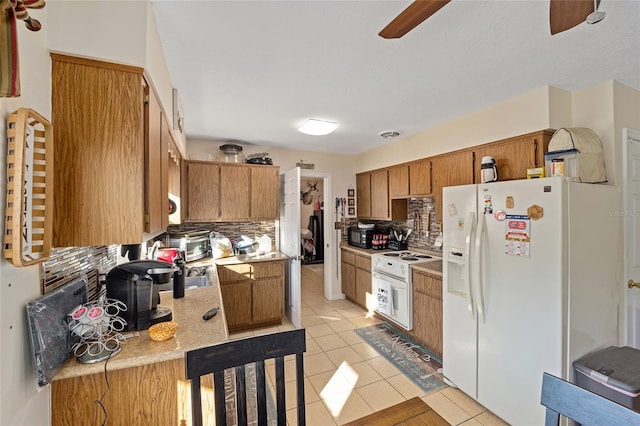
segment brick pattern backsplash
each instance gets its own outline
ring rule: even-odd
[[[97,299],[99,288],[99,274],[107,272],[116,266],[118,245],[108,246],[53,248],[49,259],[40,264],[41,293],[45,294],[61,286],[74,280],[83,274],[87,274],[89,300]]]
[[[263,235],[270,237],[275,249],[276,233],[275,221],[259,221],[255,222],[219,222],[197,223],[185,223],[178,225],[170,225],[167,232],[177,232],[201,230],[214,231],[219,233],[232,240],[237,240],[243,235],[255,240]]]
[[[362,220],[363,223],[372,223],[381,228],[392,227],[397,230],[404,229],[404,230],[413,229],[412,234],[408,241],[408,245],[409,249],[440,251],[443,249],[433,247],[436,238],[440,232],[440,228],[439,224],[435,222],[435,200],[431,197],[426,198],[417,198],[408,200],[408,219],[400,221]],[[358,220],[354,218],[347,218],[346,223],[347,227],[357,225]],[[417,235],[417,223],[415,219],[419,216],[420,222],[421,235]],[[345,233],[342,233],[342,241],[346,242],[347,238]],[[430,231],[427,237],[425,230]],[[430,218],[429,223],[426,222]]]

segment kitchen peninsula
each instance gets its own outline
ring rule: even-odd
[[[58,372],[51,383],[52,403],[51,425],[63,425],[81,424],[102,424],[105,414],[95,400],[101,400],[110,424],[140,424],[171,425],[180,424],[180,420],[188,418],[190,407],[188,390],[189,382],[184,379],[184,353],[189,350],[221,343],[229,339],[219,285],[217,277],[210,286],[185,291],[185,298],[173,299],[171,291],[161,292],[161,306],[172,309],[174,321],[179,325],[174,337],[162,342],[151,341],[148,330],[139,330],[139,335],[128,339],[123,343],[121,351],[106,362],[91,364],[82,364],[72,359]],[[214,306],[220,307],[219,313],[209,321],[203,321],[202,314]]]
[[[52,380],[52,425],[75,425],[80,418],[84,424],[102,424],[106,415],[96,400],[101,400],[110,424],[139,424],[174,425],[190,419],[189,381],[185,379],[184,355],[186,351],[221,343],[228,340],[232,322],[239,318],[237,308],[241,306],[248,316],[239,328],[254,328],[281,323],[284,312],[284,263],[287,257],[277,251],[266,254],[251,254],[234,256],[213,261],[216,267],[209,276],[212,285],[185,291],[185,298],[173,299],[171,291],[161,292],[161,306],[171,309],[178,328],[174,337],[162,342],[151,341],[148,330],[122,333],[135,335],[122,343],[121,351],[106,362],[82,364],[71,358]],[[201,316],[213,307],[220,307],[219,313],[207,322]],[[249,292],[240,295],[242,303],[235,302],[233,290],[238,288]],[[211,265],[211,259],[194,263]]]

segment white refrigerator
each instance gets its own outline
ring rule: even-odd
[[[567,182],[560,177],[449,187],[443,188],[443,373],[448,380],[507,422],[514,425],[544,425],[544,408],[539,404],[543,371],[572,381],[572,362],[586,353],[618,343],[619,270],[621,259],[619,192],[618,187]]]

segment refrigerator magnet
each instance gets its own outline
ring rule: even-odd
[[[492,202],[491,195],[485,195],[484,198],[484,214],[492,214],[493,212],[493,207]]]
[[[506,212],[503,210],[499,210],[494,213],[494,217],[496,220],[501,222],[505,220],[507,215],[506,216]]]
[[[507,196],[505,202],[506,208],[509,209],[513,209],[514,207],[514,198],[511,196]]]
[[[449,216],[456,216],[457,214],[457,209],[455,203],[452,203],[447,206],[447,208]]]
[[[529,217],[533,220],[537,220],[543,217],[543,208],[537,205],[532,205],[527,209],[527,213]]]

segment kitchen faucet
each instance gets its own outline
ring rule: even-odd
[[[157,240],[158,241],[155,241],[151,248],[148,251],[148,256],[147,254],[148,259],[157,260],[157,253],[158,249],[161,245],[161,241]]]

